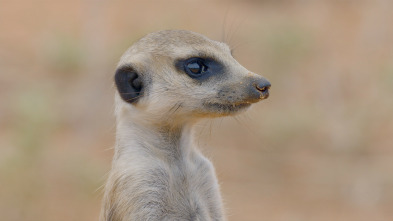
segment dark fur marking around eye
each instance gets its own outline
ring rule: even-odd
[[[223,74],[225,71],[225,67],[219,62],[212,58],[204,57],[193,57],[185,59],[180,59],[176,61],[175,62],[175,67],[180,71],[186,74],[191,78],[199,81],[202,82],[213,76]]]

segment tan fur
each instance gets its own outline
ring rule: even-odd
[[[214,117],[235,114],[246,109],[249,103],[257,102],[261,97],[257,100],[246,100],[246,83],[262,77],[250,72],[239,64],[231,55],[229,47],[225,44],[211,40],[199,34],[187,31],[173,30],[153,33],[146,36],[134,44],[121,58],[118,67],[130,65],[143,77],[145,90],[136,104],[131,104],[121,99],[117,92],[115,97],[116,103],[117,130],[115,152],[111,171],[106,185],[100,221],[162,220],[219,221],[226,220],[224,213],[219,187],[213,166],[209,160],[200,153],[194,142],[193,127],[198,120],[203,117]],[[211,57],[219,61],[225,66],[226,76],[214,82],[208,80],[203,83],[199,83],[174,67],[174,60],[195,56]],[[217,103],[231,106],[220,109],[208,105]]]

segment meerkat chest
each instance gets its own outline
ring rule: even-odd
[[[164,220],[182,220],[199,221],[222,220],[221,198],[215,173],[211,163],[202,156],[198,156],[198,158],[187,160],[183,160],[167,166],[165,182],[167,186],[162,189],[163,198],[162,204],[165,208],[166,214]]]

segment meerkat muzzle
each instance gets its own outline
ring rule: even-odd
[[[269,96],[269,90],[271,86],[271,84],[270,83],[266,81],[265,83],[261,84],[256,84],[255,87],[260,93],[261,94],[260,98],[263,99],[267,99]]]
[[[258,78],[251,81],[248,87],[248,94],[246,100],[247,101],[253,103],[259,102],[260,100],[267,99],[269,96],[269,90],[271,86],[270,82],[266,80],[267,79],[261,77],[260,79],[258,76]]]

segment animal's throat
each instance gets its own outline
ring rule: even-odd
[[[160,127],[154,126],[139,125],[134,123],[126,129],[129,131],[121,131],[120,134],[127,134],[126,136],[122,136],[120,142],[129,148],[135,148],[143,150],[150,155],[159,157],[160,158],[168,158],[172,159],[181,158],[188,155],[192,148],[193,139],[192,126],[188,125],[176,126],[171,125],[159,126]],[[125,128],[119,127],[123,130]]]

